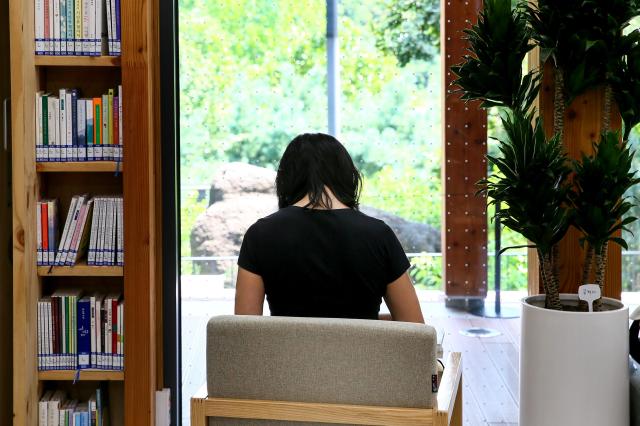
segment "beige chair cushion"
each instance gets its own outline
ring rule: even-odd
[[[436,332],[432,327],[418,324],[382,321],[311,318],[242,316],[217,316],[209,321],[207,329],[207,384],[209,397],[369,405],[397,407],[432,408],[436,394],[432,392],[432,375],[437,372],[436,349]],[[274,424],[274,422],[236,422],[217,419],[210,424]]]

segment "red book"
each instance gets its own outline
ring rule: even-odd
[[[41,221],[42,245],[43,260],[43,264],[49,264],[49,254],[48,231],[48,202],[41,202],[40,206],[41,208]]]

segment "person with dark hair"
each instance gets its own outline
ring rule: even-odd
[[[383,221],[368,216],[359,211],[359,198],[362,187],[362,178],[345,147],[334,136],[319,134],[301,134],[290,142],[281,158],[276,177],[276,189],[279,211],[258,221],[249,228],[244,237],[239,256],[236,286],[235,313],[243,315],[262,315],[265,295],[272,315],[284,316],[381,319],[424,323],[419,303],[408,272],[410,264],[395,234]],[[390,311],[390,317],[380,316],[379,311],[383,297]]]

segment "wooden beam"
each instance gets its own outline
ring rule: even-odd
[[[12,104],[12,126],[13,250],[13,375],[20,380],[13,381],[13,421],[15,425],[36,425],[38,418],[37,405],[38,397],[36,324],[37,324],[36,311],[37,301],[40,295],[40,288],[36,270],[36,251],[31,249],[36,246],[36,233],[29,231],[36,222],[34,205],[37,201],[37,177],[35,171],[35,149],[33,142],[35,128],[34,115],[34,96],[36,92],[37,71],[34,65],[34,21],[33,16],[34,1],[9,0]]]
[[[125,342],[125,424],[131,426],[154,425],[157,356],[156,349],[156,261],[156,213],[155,186],[156,182],[155,151],[160,144],[155,129],[154,110],[158,101],[155,91],[155,76],[153,68],[156,40],[155,27],[155,0],[132,0],[121,3],[122,35],[122,53],[121,63],[123,90],[123,120],[124,154],[123,177],[125,246],[124,289],[126,306],[125,313],[125,327],[127,331]]]
[[[2,145],[2,139],[5,132],[4,119],[0,117],[0,342],[11,342],[12,336],[12,273],[10,246],[12,226],[10,177],[11,161],[10,155]],[[12,402],[12,364],[13,357],[11,344],[2,344],[0,348],[0,395],[4,395],[0,400],[0,424],[11,424],[13,411]],[[10,97],[9,58],[9,11],[8,2],[1,1],[0,6],[0,109],[5,98]]]
[[[598,140],[601,131],[602,115],[604,100],[604,89],[598,89],[589,91],[575,99],[565,112],[564,136],[563,140],[566,151],[571,159],[579,159],[582,153],[592,153],[592,142]],[[580,233],[572,227],[560,244],[560,293],[576,293],[581,282],[584,257],[584,252],[579,243]],[[537,105],[542,119],[545,131],[548,137],[553,136],[554,70],[550,62],[546,62],[543,66],[543,80]],[[621,249],[618,245],[610,244],[608,252],[608,264],[604,292],[605,296],[620,299],[622,290],[621,267]],[[611,113],[611,130],[621,130],[621,117],[614,102]],[[529,283],[529,294],[535,294],[537,289],[542,292],[539,276],[530,274]],[[530,259],[530,271],[537,268],[537,258]],[[538,58],[534,56],[529,59],[534,61]]]
[[[449,67],[461,62],[468,44],[463,38],[462,30],[469,27],[469,22],[476,22],[478,13],[482,6],[482,0],[452,0],[441,2],[441,31],[443,91],[443,147],[444,159],[442,171],[442,182],[444,197],[443,225],[442,231],[443,275],[446,297],[451,298],[485,298],[487,290],[487,231],[486,198],[476,197],[476,182],[486,176],[487,166],[485,156],[487,152],[487,114],[474,102],[465,104],[457,93],[451,93],[454,76]]]

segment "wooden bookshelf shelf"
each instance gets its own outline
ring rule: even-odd
[[[77,380],[86,381],[124,381],[124,371],[93,370],[81,370]],[[38,379],[44,381],[71,381],[76,380],[76,376],[77,372],[74,370],[52,370],[48,371],[38,371]]]
[[[122,163],[119,163],[111,161],[93,161],[91,162],[48,162],[36,163],[36,171],[39,172],[114,172],[118,171],[122,172]]]
[[[121,63],[121,58],[117,56],[99,56],[95,57],[87,56],[57,56],[35,55],[35,66],[70,66],[77,67],[75,66],[85,67],[120,67]]]
[[[42,277],[53,276],[74,276],[97,277],[118,277],[123,276],[123,266],[91,266],[84,264],[80,264],[73,266],[38,266],[38,276]]]

